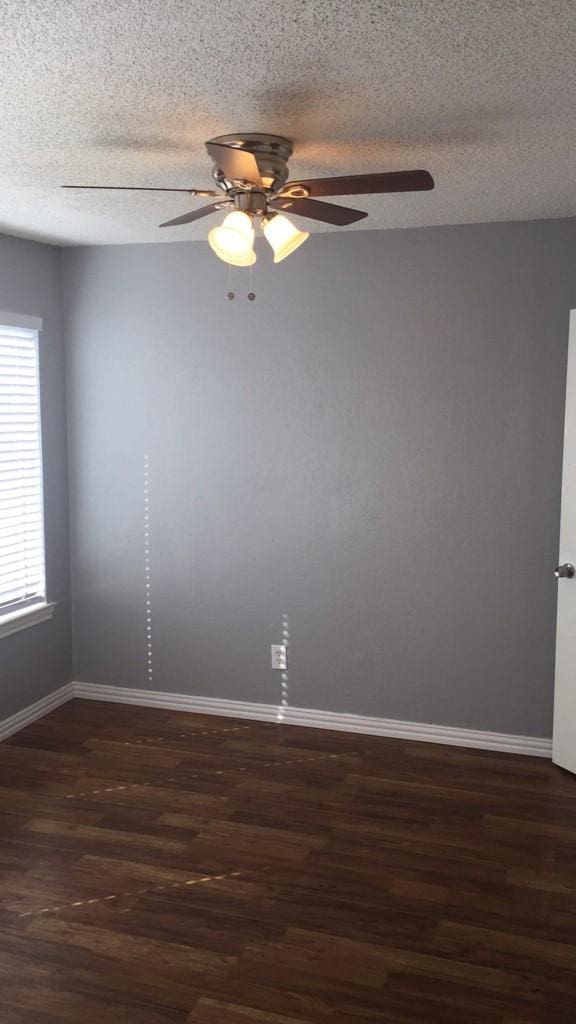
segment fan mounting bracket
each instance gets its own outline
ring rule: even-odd
[[[308,198],[310,195],[310,189],[303,185],[297,183],[282,190],[282,198],[301,199]]]

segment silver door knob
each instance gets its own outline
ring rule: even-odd
[[[558,578],[565,578],[572,579],[575,574],[575,570],[574,566],[570,563],[564,563],[564,564],[557,566],[554,571],[554,575]]]

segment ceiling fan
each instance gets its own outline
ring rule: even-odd
[[[159,227],[170,227],[190,223],[220,210],[229,210],[222,224],[209,232],[208,241],[215,253],[227,263],[237,266],[251,266],[256,260],[253,246],[255,218],[259,218],[265,236],[273,250],[275,263],[280,262],[308,238],[309,234],[296,228],[286,216],[285,212],[339,226],[345,226],[367,217],[365,212],[321,201],[316,197],[373,194],[428,190],[434,188],[434,180],[426,170],[410,170],[293,181],[288,181],[288,162],[293,150],[292,143],[284,137],[259,133],[237,133],[217,137],[205,143],[207,151],[214,163],[213,176],[218,190],[166,188],[141,188],[125,186],[62,186],[66,188],[85,188],[184,193],[201,198],[216,198],[215,202],[163,223]]]

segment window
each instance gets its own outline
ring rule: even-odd
[[[54,606],[46,603],[42,464],[38,340],[41,321],[35,318],[0,313],[0,636],[9,634],[50,616]]]

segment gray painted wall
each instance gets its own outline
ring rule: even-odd
[[[226,301],[227,271],[202,243],[74,249],[65,253],[73,528],[72,541],[76,679],[263,702],[279,701],[279,675],[269,669],[269,644],[280,640],[283,613],[291,623],[290,704],[301,706],[533,735],[551,734],[556,591],[552,571],[557,556],[565,369],[569,309],[576,304],[576,221],[535,222],[316,236],[282,266],[274,267],[265,253],[255,269],[256,303],[247,302],[248,272],[234,271],[235,302]],[[149,456],[153,677],[147,673],[144,544],[144,457]]]
[[[47,576],[48,598],[58,603],[54,619],[0,640],[0,720],[68,682],[71,677],[70,594],[68,546],[68,501],[64,353],[61,292],[61,249],[0,234],[0,310],[41,316],[45,324],[40,341],[40,358]]]

